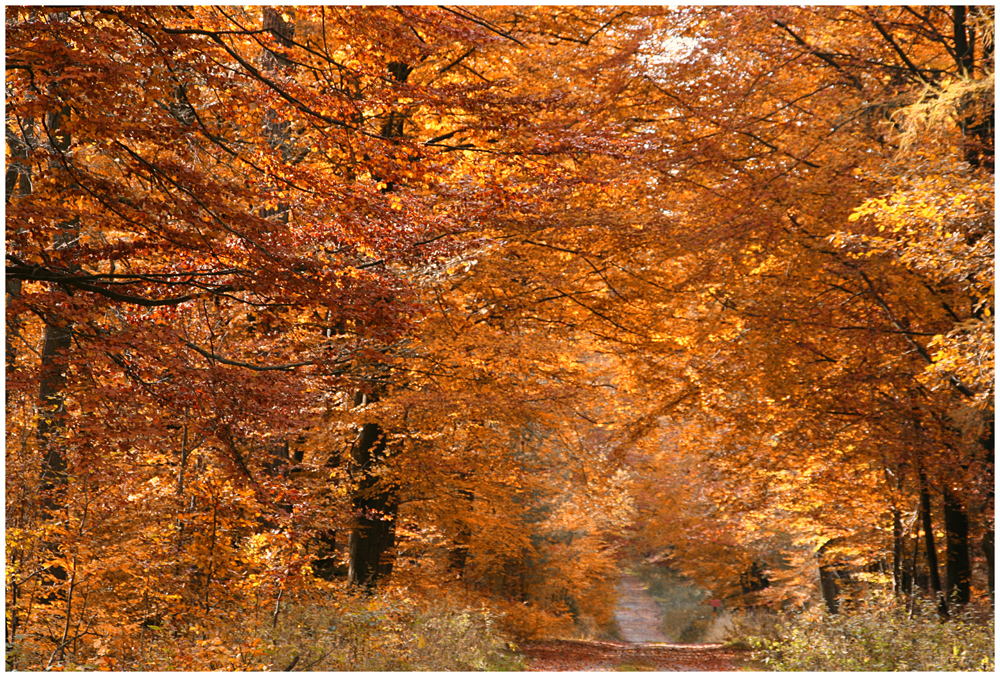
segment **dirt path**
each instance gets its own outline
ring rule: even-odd
[[[624,642],[609,642],[558,640],[525,643],[519,649],[528,658],[529,671],[604,671],[627,670],[670,671],[733,671],[749,657],[749,652],[724,647],[720,644],[673,644],[660,631],[660,610],[640,579],[632,575],[624,575],[620,583],[618,606],[615,611]]]
[[[636,576],[625,573],[618,585],[618,600],[615,614],[621,633],[621,638],[630,643],[654,642],[661,643],[670,643],[670,639],[659,630],[662,618],[660,607],[647,592],[645,584]]]
[[[719,644],[689,645],[558,640],[524,643],[519,649],[528,659],[528,671],[609,671],[632,670],[655,671],[732,671],[749,658],[749,652],[725,647]]]

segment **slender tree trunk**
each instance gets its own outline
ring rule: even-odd
[[[987,568],[988,588],[991,606],[995,605],[995,577],[994,562],[995,550],[994,531],[992,527],[985,532],[982,541],[982,546],[987,562]]]
[[[988,111],[984,110],[965,112],[966,106],[962,106],[960,123],[963,133],[964,156],[969,165],[975,168],[984,167],[992,171],[994,165],[995,109],[991,104]],[[976,39],[975,22],[969,20],[966,6],[952,6],[953,39],[955,48],[954,55],[956,63],[963,74],[970,78],[974,76],[976,59],[975,54]],[[983,54],[980,61],[990,66],[992,61],[992,40],[984,43]],[[983,8],[971,7],[973,14],[982,14]]]
[[[946,588],[949,600],[955,605],[964,606],[971,600],[971,564],[969,548],[969,522],[965,509],[950,490],[945,490],[944,495],[944,520],[946,532]]]
[[[995,522],[995,493],[993,489],[995,481],[995,430],[994,423],[991,419],[987,421],[985,434],[981,437],[980,442],[986,454],[986,460],[987,486],[992,487],[988,492],[983,513],[985,522],[982,544],[987,564],[987,579],[991,606],[995,598],[995,579],[994,568],[995,542],[994,538]]]
[[[924,472],[920,470],[920,487],[921,517],[924,534],[927,560],[929,571],[931,589],[938,603],[938,612],[943,617],[949,617],[948,609],[939,573],[937,553],[934,540],[931,510],[931,500]]]
[[[67,355],[71,347],[72,334],[66,329],[52,324],[46,324],[41,355],[41,376],[39,388],[39,414],[36,434],[43,457],[42,470],[42,490],[46,512],[54,512],[63,502],[54,495],[66,484],[67,462],[60,435],[65,425],[65,395]]]
[[[15,195],[28,195],[32,192],[31,173],[29,163],[29,143],[33,143],[32,129],[34,125],[28,120],[24,129],[24,138],[8,124],[6,128],[6,139],[10,156],[5,175],[5,202],[9,203]],[[6,335],[5,339],[6,367],[9,374],[16,366],[17,352],[14,342],[20,337],[21,321],[19,316],[10,314],[9,308],[10,300],[20,296],[22,284],[21,280],[12,280],[8,279],[5,286],[6,296],[8,300],[8,315],[6,319]]]
[[[5,352],[6,364],[6,368],[8,375],[16,368],[17,350],[15,346],[15,342],[20,336],[20,331],[22,322],[18,315],[12,315],[9,309],[11,300],[19,297],[21,292],[21,280],[6,280],[6,295],[8,307],[8,312],[6,320]]]
[[[904,537],[900,508],[893,506],[893,559],[892,570],[893,590],[895,597],[900,597],[903,593],[903,579]]]
[[[456,573],[459,579],[464,576],[469,552],[469,542],[471,538],[471,531],[464,521],[460,517],[457,531],[453,541],[453,545],[449,553],[449,570]],[[472,513],[474,502],[474,492],[462,488],[458,493],[465,500],[466,508],[465,513]]]
[[[820,562],[819,568],[819,572],[821,592],[829,614],[837,614],[839,611],[839,599],[840,587],[838,582],[839,576],[838,570],[840,564],[834,563],[824,562],[829,547],[835,542],[831,540],[823,544],[817,552],[817,556]]]
[[[42,519],[52,520],[66,505],[65,493],[69,482],[68,467],[64,436],[67,415],[65,406],[66,374],[69,353],[72,346],[72,334],[70,328],[47,322],[45,326],[40,363],[39,399],[36,435],[39,450],[42,455],[40,494]],[[57,580],[67,581],[67,572],[61,565],[55,564],[47,568],[48,573]],[[56,556],[61,548],[57,542],[51,542],[46,545]]]
[[[915,532],[912,537],[913,549],[911,554],[907,571],[904,575],[904,588],[910,604],[910,612],[912,616],[913,606],[915,599],[915,589],[918,585],[917,576],[917,568],[919,555],[920,537],[920,525],[915,522],[914,527]]]

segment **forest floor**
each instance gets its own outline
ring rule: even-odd
[[[733,671],[747,665],[750,651],[731,648],[718,644],[671,644],[561,640],[550,640],[522,644],[519,651],[526,657],[528,671]]]
[[[637,576],[624,575],[620,584],[616,616],[623,642],[568,640],[552,640],[523,643],[520,647],[530,671],[733,671],[748,663],[749,651],[726,647],[721,644],[674,644],[660,630],[660,609]]]

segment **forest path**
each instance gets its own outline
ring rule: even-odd
[[[527,671],[734,671],[749,660],[750,651],[730,648],[719,644],[667,644],[557,640],[524,643],[518,648],[527,659]]]
[[[750,657],[748,651],[729,648],[719,644],[673,644],[660,630],[661,611],[659,607],[647,591],[644,583],[634,575],[624,574],[619,584],[619,598],[615,613],[624,642],[609,642],[566,640],[554,640],[525,643],[519,648],[528,660],[528,671],[615,671],[628,670],[651,671],[733,671]]]
[[[619,626],[622,639],[630,643],[654,642],[661,643],[670,643],[671,639],[660,631],[662,613],[660,608],[648,592],[646,584],[638,577],[632,574],[623,574],[618,586],[618,599],[615,615]]]

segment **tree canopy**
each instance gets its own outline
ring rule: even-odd
[[[525,636],[608,626],[618,566],[627,555],[666,561],[734,605],[825,603],[832,612],[858,572],[884,575],[900,596],[926,584],[939,596],[941,613],[993,592],[993,318],[993,12],[984,7],[128,7],[10,7],[6,17],[6,514],[8,666],[27,669],[89,664],[115,669],[165,668],[148,657],[156,642],[212,646],[244,616],[275,627],[286,602],[394,587],[425,595],[456,591],[502,610],[512,630]],[[266,666],[266,648],[250,642],[231,657],[199,648],[175,657],[172,670]]]

